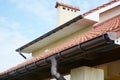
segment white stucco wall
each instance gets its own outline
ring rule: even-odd
[[[104,21],[110,18],[120,14],[120,5],[118,6],[117,6],[113,8],[103,12],[103,13],[100,14],[100,22]]]
[[[74,18],[77,16],[78,16],[78,11],[73,9],[67,8],[62,6],[58,6],[57,9],[57,27],[61,25]]]

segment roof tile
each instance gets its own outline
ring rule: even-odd
[[[57,53],[73,46],[77,44],[88,40],[98,36],[107,32],[114,31],[116,31],[119,38],[120,36],[120,15],[119,15],[115,17],[114,17],[99,24],[94,26],[94,28],[89,31],[84,33],[81,35],[80,35],[77,37],[65,43],[61,44],[61,45],[56,47],[56,48],[51,49],[50,51],[46,52],[43,54],[41,54],[37,56],[22,63],[17,65],[17,66],[11,68],[5,71],[0,73],[0,75],[5,74],[8,72],[15,70],[28,64],[35,62],[35,61],[43,59],[49,56]]]
[[[117,35],[120,39],[120,28],[118,32],[117,30]]]
[[[120,1],[120,0],[112,0],[112,1],[102,5],[103,6],[100,6],[87,12],[82,15],[87,16],[89,14],[101,9],[114,3]]]

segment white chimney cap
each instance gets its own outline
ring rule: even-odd
[[[76,10],[80,11],[80,8],[75,6],[70,5],[60,2],[56,2],[55,8],[59,7],[57,6],[62,6]]]

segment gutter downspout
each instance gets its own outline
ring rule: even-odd
[[[18,51],[21,56],[25,59],[26,59],[28,58],[24,56],[20,50],[19,48],[19,51]]]
[[[57,80],[66,80],[57,70],[57,61],[54,56],[53,58],[52,56],[51,61],[51,75]]]
[[[51,61],[51,73],[53,76],[54,77],[58,80],[65,80],[63,76],[59,73],[57,71],[57,62],[60,59],[58,58],[63,59],[70,59],[72,57],[76,58],[76,54],[78,56],[77,59],[79,56],[79,60],[81,56],[87,54],[91,53],[94,49],[95,51],[100,50],[97,48],[101,48],[100,49],[105,46],[107,45],[114,44],[116,44],[113,42],[117,39],[116,34],[115,32],[109,32],[107,33],[106,33],[97,37],[94,38],[78,44],[69,48],[70,49],[67,49],[55,54],[56,55],[52,55],[47,57],[42,60],[36,61],[31,63],[19,68],[20,69],[13,70],[11,71],[0,75],[0,80],[16,80],[16,77],[18,78],[21,77],[19,76],[25,74],[25,72],[30,72],[30,69],[32,72],[32,70],[37,68],[41,69],[49,64],[50,64]],[[84,51],[91,51],[86,53]],[[16,76],[16,73],[17,74],[21,74],[20,75]],[[57,58],[57,61],[56,60]]]

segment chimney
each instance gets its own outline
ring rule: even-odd
[[[77,16],[78,16],[78,12],[80,11],[79,7],[74,6],[62,3],[58,2],[56,2],[55,8],[57,8],[57,26],[59,26],[74,18]]]

